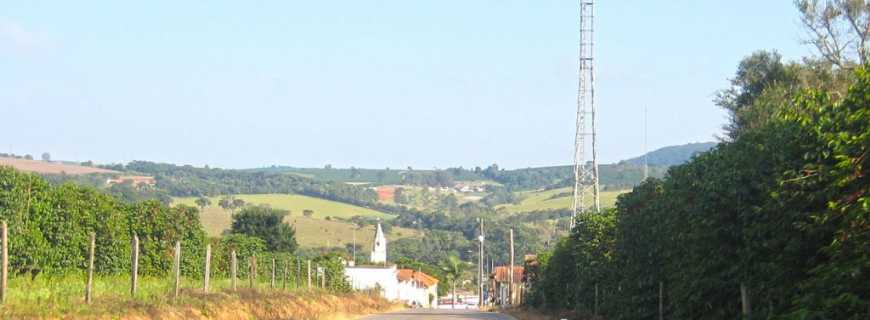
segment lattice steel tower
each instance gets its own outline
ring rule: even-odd
[[[596,142],[596,118],[594,76],[594,37],[594,27],[593,0],[580,0],[580,7],[579,82],[577,96],[577,109],[574,164],[574,171],[575,183],[573,193],[573,198],[571,228],[573,229],[577,215],[586,212],[598,213],[600,209],[599,188]]]

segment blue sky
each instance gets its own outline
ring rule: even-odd
[[[150,1],[137,3],[101,1],[6,1],[0,4],[0,151],[37,154],[48,151],[57,159],[121,162],[135,159],[237,168],[273,165],[441,168],[495,164],[510,168],[564,164],[572,162],[577,55],[577,1],[439,1]],[[643,107],[648,107],[649,148],[713,140],[726,118],[711,102],[714,92],[726,86],[740,59],[758,49],[776,49],[790,60],[812,54],[800,41],[802,33],[791,1],[627,1],[599,1],[596,5],[597,98],[601,162],[611,162],[641,154]]]

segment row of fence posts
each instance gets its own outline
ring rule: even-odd
[[[0,258],[0,296],[0,303],[5,302],[8,295],[8,266],[9,262],[8,253],[9,243],[7,222],[3,221],[0,230],[0,244],[2,251]],[[96,239],[95,233],[91,233],[88,254],[88,262],[86,274],[85,301],[89,305],[93,300],[94,292],[93,288]],[[134,234],[131,240],[131,264],[130,295],[135,297],[138,287],[139,247],[139,240],[138,235]],[[174,248],[173,264],[171,272],[174,279],[173,294],[173,299],[178,299],[181,289],[181,242],[176,240]],[[203,292],[208,292],[211,272],[211,261],[212,249],[211,244],[207,244],[205,254],[203,284]],[[234,292],[237,288],[238,260],[236,251],[232,249],[230,265],[231,288]],[[248,275],[250,288],[256,288],[257,262],[256,256],[250,256],[250,269]],[[269,285],[272,290],[278,286],[276,281],[277,259],[272,257],[270,278]],[[296,288],[300,288],[301,274],[301,260],[299,256],[295,257],[296,272],[294,281]],[[326,288],[326,272],[319,265],[315,265],[315,271],[319,274],[320,288]],[[306,289],[312,289],[312,261],[307,259],[307,275]],[[282,276],[282,289],[287,289],[288,271],[289,260],[285,260]]]
[[[751,307],[748,287],[744,283],[740,283],[740,290],[741,315],[744,319],[748,319],[751,314]],[[664,282],[660,281],[658,283],[658,320],[664,320]],[[594,302],[593,315],[597,317],[599,309],[599,289],[598,284],[595,284],[594,289]]]

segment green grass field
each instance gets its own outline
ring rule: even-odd
[[[519,194],[523,199],[519,204],[511,204],[499,205],[498,208],[506,210],[510,213],[528,212],[538,210],[551,209],[570,208],[572,204],[572,187],[566,187],[557,189],[540,191],[526,191]],[[603,191],[600,195],[601,206],[605,208],[614,207],[617,197],[621,194],[631,190],[615,190],[613,191]]]
[[[358,244],[363,244],[364,249],[373,239],[375,229],[371,226],[357,230],[354,224],[336,219],[326,220],[326,217],[337,217],[346,219],[355,216],[377,217],[387,220],[395,217],[385,213],[344,203],[298,195],[276,194],[264,194],[262,195],[235,195],[236,198],[243,199],[246,203],[258,205],[265,204],[274,208],[290,210],[291,214],[284,220],[295,227],[297,242],[303,247],[342,247],[346,244],[352,243],[355,235]],[[202,224],[209,236],[218,236],[231,227],[232,220],[232,214],[229,210],[225,210],[217,205],[219,197],[209,198],[213,204],[203,209],[200,215]],[[401,238],[417,236],[417,230],[394,227],[391,233],[386,234],[389,241]],[[176,198],[173,203],[194,206],[195,198]],[[311,218],[303,216],[302,212],[307,209],[313,210],[315,214]]]
[[[84,317],[111,316],[116,318],[142,306],[160,306],[172,303],[173,282],[169,276],[164,277],[140,276],[136,298],[131,298],[129,288],[130,279],[128,275],[97,275],[94,280],[94,305],[84,304],[84,293],[85,275],[81,274],[58,276],[41,275],[34,280],[19,276],[9,278],[9,295],[1,313],[3,318],[37,318],[76,315]],[[196,298],[189,296],[190,292],[199,293],[202,285],[201,279],[181,277],[183,294],[178,304],[196,303]],[[211,280],[212,293],[230,288],[230,280],[216,277]],[[258,278],[258,288],[268,288],[268,279]],[[248,285],[246,279],[240,279],[239,284]]]

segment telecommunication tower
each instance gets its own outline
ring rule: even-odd
[[[573,192],[572,219],[570,225],[573,230],[577,215],[586,212],[598,213],[600,209],[599,192],[599,186],[596,143],[596,120],[594,74],[594,27],[593,0],[580,0],[580,7],[579,80],[577,96],[576,134],[575,139],[574,170],[575,183]]]

